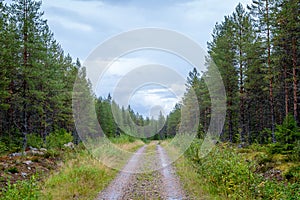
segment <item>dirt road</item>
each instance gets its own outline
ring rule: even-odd
[[[167,200],[184,199],[190,199],[182,188],[179,180],[172,166],[168,166],[167,164],[169,160],[168,156],[163,148],[157,144],[152,144],[144,146],[137,151],[128,162],[124,168],[105,190],[101,191],[96,200],[128,200],[161,199]],[[128,173],[128,171],[142,172],[144,173]]]

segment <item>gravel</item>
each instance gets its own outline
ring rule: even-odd
[[[132,157],[123,169],[107,188],[101,192],[97,198],[97,200],[128,200],[161,199],[169,200],[182,199],[191,199],[182,188],[179,180],[174,169],[171,165],[168,165],[169,159],[163,148],[159,145],[154,144],[154,146],[150,144],[139,149]],[[128,173],[128,171],[134,171],[137,173]]]

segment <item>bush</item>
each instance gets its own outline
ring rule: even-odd
[[[285,146],[283,147],[288,150],[293,149],[293,148],[295,141],[296,141],[300,140],[300,131],[296,121],[292,115],[288,115],[284,121],[282,125],[278,125],[277,124],[275,133],[277,141],[277,142]],[[293,145],[288,145],[291,144]]]
[[[32,176],[30,180],[24,181],[19,181],[14,184],[8,183],[8,185],[6,188],[2,188],[0,195],[0,199],[5,200],[11,200],[15,199],[16,200],[20,199],[25,200],[34,200],[39,199],[40,194],[38,186],[34,176]]]
[[[109,138],[109,140],[113,143],[118,144],[131,143],[136,141],[137,140],[133,137],[128,135],[122,134],[118,137]]]
[[[58,130],[49,134],[50,135],[46,136],[46,145],[48,149],[55,148],[63,148],[64,143],[65,144],[73,141],[73,138],[71,134],[66,132],[67,131],[63,129],[59,129],[61,130]]]
[[[43,145],[43,140],[39,135],[35,134],[31,134],[27,135],[27,145],[30,146],[37,148],[41,148]]]
[[[0,154],[5,152],[8,151],[8,147],[7,146],[4,142],[0,141]]]
[[[271,155],[263,153],[259,154],[252,160],[245,160],[242,154],[238,154],[239,149],[230,148],[224,145],[217,145],[207,156],[202,158],[198,156],[201,145],[196,140],[189,148],[185,155],[191,160],[192,160],[197,171],[210,194],[224,196],[230,199],[300,199],[299,178],[299,167],[290,170],[285,176],[292,181],[288,183],[282,182],[278,182],[274,180],[269,180],[257,173],[257,167],[260,167],[260,172],[265,171],[270,168],[273,168]]]
[[[296,182],[300,183],[300,165],[298,166],[297,166],[290,168],[288,172],[284,175],[288,180],[296,183]]]

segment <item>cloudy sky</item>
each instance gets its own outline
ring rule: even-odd
[[[205,50],[207,42],[211,40],[211,33],[216,22],[221,22],[225,15],[229,15],[233,12],[236,5],[240,2],[245,5],[251,3],[251,0],[159,0],[44,0],[42,8],[45,13],[44,17],[48,20],[48,24],[53,32],[55,37],[62,46],[66,53],[69,53],[74,59],[78,57],[83,63],[94,49],[103,42],[112,37],[125,31],[146,27],[151,27],[164,28],[182,33],[195,41]],[[129,54],[117,59],[111,64],[109,68],[94,87],[96,95],[106,96],[109,92],[112,93],[124,77],[133,70],[145,65],[154,63],[170,67],[185,79],[192,66],[180,58],[161,51],[142,51]],[[127,102],[131,104],[134,109],[145,115],[156,115],[159,110],[168,113],[180,98],[184,91],[184,81],[180,80],[169,84],[157,84],[154,82],[147,84],[138,85],[130,93],[130,97]],[[140,80],[146,77],[139,76]],[[126,103],[119,102],[121,105]],[[122,92],[130,92],[125,90]]]

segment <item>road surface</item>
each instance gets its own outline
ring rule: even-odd
[[[183,190],[179,180],[174,169],[171,165],[167,165],[169,162],[169,158],[164,149],[158,144],[150,144],[144,146],[137,151],[131,158],[117,176],[110,184],[107,188],[102,191],[97,198],[97,200],[137,200],[152,199],[175,200],[193,199]],[[137,173],[131,173],[133,172],[139,172]]]

